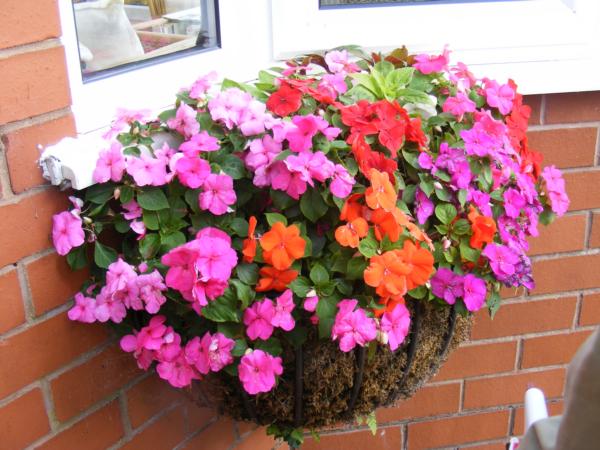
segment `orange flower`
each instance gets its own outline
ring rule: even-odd
[[[398,222],[394,214],[380,208],[373,211],[369,220],[374,224],[375,237],[381,242],[386,235],[391,242],[397,242],[403,230],[402,226]]]
[[[346,223],[346,224],[338,227],[335,232],[335,238],[340,245],[347,247],[356,248],[358,247],[360,238],[365,237],[368,233],[369,226],[366,220],[360,217],[359,217],[350,222]]]
[[[381,298],[378,303],[385,306],[385,308],[373,309],[373,311],[376,317],[381,317],[385,312],[391,313],[395,308],[399,304],[405,304],[404,297],[397,295],[399,296],[393,296]]]
[[[276,222],[269,231],[262,236],[259,241],[261,246],[264,251],[263,256],[266,261],[277,269],[281,271],[289,268],[295,259],[301,258],[304,255],[306,243],[304,239],[300,236],[300,229],[295,225],[291,225],[287,227],[281,222]]]
[[[431,251],[434,251],[434,246],[432,241],[427,234],[416,225],[416,224],[409,222],[406,226],[410,234],[418,241],[427,243],[428,246]]]
[[[384,297],[399,295],[404,295],[407,291],[407,280],[406,276],[410,273],[411,267],[403,261],[399,255],[397,250],[384,252],[382,255],[375,255],[370,260],[370,265],[364,270],[364,280],[370,286],[375,287],[378,295]]]
[[[344,220],[350,222],[357,218],[362,216],[363,205],[361,205],[358,201],[362,196],[362,194],[353,194],[348,197],[343,206],[341,212],[340,216],[340,220]]]
[[[470,246],[477,249],[481,249],[484,243],[491,243],[497,230],[495,221],[490,217],[480,215],[475,208],[471,207],[468,217],[471,223],[472,233],[470,241]]]
[[[366,191],[366,204],[372,209],[382,208],[386,211],[391,211],[396,206],[397,194],[387,174],[379,171],[375,169],[371,169],[369,179],[370,177],[371,186]]]
[[[256,255],[257,243],[254,235],[257,223],[257,220],[255,216],[251,216],[249,219],[248,238],[243,241],[242,253],[243,255],[243,260],[248,263],[251,263]]]
[[[407,289],[411,290],[426,283],[433,273],[433,268],[434,258],[431,252],[415,244],[411,240],[406,240],[404,243],[403,249],[395,251],[398,255],[411,270],[407,276]]]
[[[263,292],[271,290],[282,291],[286,290],[290,283],[297,278],[298,274],[297,270],[288,270],[280,271],[270,266],[266,266],[261,268],[259,272],[260,278],[255,289],[258,292]]]

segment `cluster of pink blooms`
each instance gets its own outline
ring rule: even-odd
[[[358,301],[354,299],[344,299],[339,302],[337,306],[339,310],[336,315],[332,330],[332,337],[334,341],[339,339],[339,347],[344,352],[349,352],[357,346],[364,346],[378,337],[378,331],[382,342],[389,344],[392,351],[396,350],[405,339],[410,327],[410,313],[403,303],[397,304],[391,312],[386,311],[381,318],[379,324],[375,319],[368,317],[364,309],[357,307]]]
[[[255,340],[259,338],[265,340],[271,336],[276,326],[286,331],[291,331],[295,326],[295,322],[291,314],[295,306],[293,299],[292,291],[288,289],[275,299],[275,303],[271,300],[267,298],[261,301],[254,302],[250,307],[245,310],[243,320],[246,327],[246,333],[251,340]]]
[[[193,309],[200,314],[202,307],[207,305],[209,300],[213,300],[223,294],[227,286],[232,271],[238,261],[237,255],[231,244],[231,237],[221,230],[211,227],[207,227],[198,232],[195,239],[168,252],[162,257],[161,262],[169,268],[165,278],[167,286],[180,292],[185,299],[192,303]]]
[[[439,268],[431,279],[431,290],[433,294],[443,299],[449,304],[454,304],[457,298],[462,298],[468,311],[477,311],[484,305],[487,293],[487,287],[485,281],[472,274],[460,275],[445,267]]]
[[[157,270],[147,273],[138,274],[134,268],[120,258],[115,262],[109,265],[106,275],[106,284],[95,298],[78,293],[75,297],[75,305],[68,311],[69,319],[89,323],[97,321],[104,322],[110,320],[115,323],[120,323],[126,315],[126,309],[139,311],[144,310],[152,314],[157,313],[166,300],[162,292],[167,289],[162,276]],[[147,269],[143,265],[140,270]]]

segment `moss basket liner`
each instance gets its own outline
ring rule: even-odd
[[[454,308],[441,308],[422,301],[410,301],[406,303],[411,313],[412,320],[410,333],[405,342],[395,353],[388,348],[377,344],[375,354],[367,355],[368,349],[360,347],[349,353],[341,353],[337,342],[319,340],[311,335],[301,349],[283,348],[284,372],[274,390],[253,397],[245,393],[237,379],[223,372],[212,374],[198,383],[193,391],[194,400],[200,405],[211,407],[237,420],[251,421],[263,425],[274,424],[285,427],[301,427],[315,429],[341,422],[353,421],[357,415],[367,414],[379,407],[392,405],[399,399],[408,399],[436,373],[450,351],[468,338],[472,318],[458,316]]]

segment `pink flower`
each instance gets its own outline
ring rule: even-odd
[[[112,292],[125,288],[128,281],[136,279],[137,275],[133,266],[124,261],[121,257],[116,262],[112,263],[108,266],[108,270],[106,274],[106,287]]]
[[[200,379],[193,367],[186,361],[183,351],[181,351],[174,359],[162,361],[158,363],[156,370],[160,377],[161,378],[167,381],[174,387],[181,388],[189,386],[194,379]]]
[[[314,312],[316,309],[318,304],[319,298],[317,295],[313,295],[305,298],[303,305],[303,307],[306,311],[310,312]]]
[[[312,185],[312,181],[307,166],[300,164],[301,159],[294,159],[290,162],[279,161],[275,161],[270,167],[269,176],[273,189],[284,191],[293,198],[298,200],[303,193],[306,192],[307,186],[305,179],[310,179]],[[288,167],[292,166],[293,170]]]
[[[249,394],[254,395],[263,392],[269,392],[275,385],[275,376],[283,373],[282,361],[280,357],[275,357],[261,350],[253,350],[242,357],[238,368],[239,378],[242,383],[244,388]]]
[[[311,154],[308,154],[310,158],[308,164],[308,169],[311,177],[319,182],[323,182],[327,179],[331,178],[334,172],[335,168],[334,163],[329,160],[322,151],[318,151]],[[290,155],[287,159],[295,157],[294,155]]]
[[[123,209],[128,212],[123,213],[123,217],[128,220],[133,220],[142,217],[142,210],[138,203],[134,200],[132,200],[122,205]]]
[[[230,236],[222,230],[214,227],[205,227],[197,232],[196,239],[207,238],[216,239],[220,239],[224,241],[229,245],[231,245],[232,241]]]
[[[445,300],[449,304],[454,304],[457,298],[463,296],[463,285],[462,276],[456,274],[451,270],[444,267],[440,267],[431,279],[431,290],[434,295]]]
[[[215,174],[210,174],[206,179],[202,187],[203,191],[199,196],[199,200],[200,208],[204,210],[208,210],[215,215],[222,215],[228,212],[228,206],[235,204],[236,200],[236,194],[233,188],[233,180],[229,175],[223,174],[219,175]]]
[[[84,296],[82,293],[79,292],[74,296],[75,304],[68,312],[68,316],[70,320],[74,321],[78,321],[86,323],[92,323],[96,321],[95,313],[96,305],[96,300],[93,298]]]
[[[96,299],[97,305],[95,312],[96,319],[100,322],[105,322],[109,320],[115,323],[120,323],[126,317],[126,311],[125,304],[105,286],[97,297]]]
[[[518,264],[520,260],[518,254],[506,246],[492,243],[489,243],[482,252],[482,255],[488,258],[493,272],[500,281],[503,281],[516,272],[516,264]]]
[[[206,152],[210,152],[215,151],[220,149],[219,140],[210,135],[205,131],[201,131],[201,132],[192,136],[190,140],[184,142],[180,145],[179,150],[183,152],[186,156],[191,157],[198,156],[199,152],[203,151]]]
[[[565,183],[561,173],[554,165],[544,168],[541,175],[544,180],[546,185],[546,189],[552,210],[554,212],[559,216],[561,216],[569,209],[570,202],[565,190]]]
[[[242,113],[253,101],[252,95],[237,88],[230,88],[220,92],[213,98],[209,101],[208,106],[211,116],[214,121],[221,121],[229,130],[235,126],[240,125]]]
[[[356,182],[354,178],[350,175],[344,166],[340,164],[336,164],[334,167],[334,170],[331,176],[332,180],[330,186],[330,190],[333,195],[339,198],[345,198],[351,193],[353,186]]]
[[[161,263],[169,267],[165,279],[166,285],[182,293],[188,300],[192,299],[191,292],[196,280],[197,276],[195,264],[199,251],[197,241],[192,241],[173,249],[161,257]]]
[[[82,245],[85,241],[85,234],[82,228],[83,223],[81,218],[68,211],[64,211],[54,215],[52,219],[53,224],[52,235],[53,243],[57,253],[63,256],[69,253],[71,249]]]
[[[196,118],[197,114],[194,109],[185,103],[181,103],[176,113],[176,116],[167,120],[167,124],[169,128],[176,130],[185,137],[188,138],[196,134],[200,131],[200,125]]]
[[[338,303],[339,310],[335,318],[334,324],[332,328],[332,340],[340,339],[339,345],[342,352],[349,352],[357,345],[364,346],[369,342],[375,339],[377,335],[377,328],[374,319],[368,317],[362,308],[354,309],[359,301],[352,299],[345,299]]]
[[[271,163],[276,156],[282,151],[282,143],[275,141],[273,137],[267,134],[260,139],[255,139],[250,142],[249,146],[249,150],[244,159],[246,166],[250,169],[254,171]]]
[[[244,315],[243,319],[244,323],[247,327],[246,332],[251,340],[255,340],[259,338],[265,340],[269,338],[273,332],[273,327],[272,322],[275,315],[275,309],[272,301],[268,299],[264,299],[263,301],[256,302],[244,311]]]
[[[426,54],[420,54],[415,57],[415,61],[418,61],[412,66],[424,74],[429,74],[435,72],[440,72],[446,70],[449,62],[449,52],[446,46],[443,52],[441,55],[434,56]]]
[[[137,286],[139,290],[139,298],[144,303],[146,311],[152,314],[154,314],[158,312],[162,304],[166,303],[166,297],[161,293],[167,289],[167,288],[160,273],[155,269],[154,271],[148,274],[139,275],[137,278]]]
[[[192,84],[189,94],[190,98],[195,99],[199,99],[207,92],[211,85],[217,78],[217,74],[215,71],[211,71],[211,72],[201,77]]]
[[[195,337],[186,344],[185,351],[185,356],[188,362],[193,365],[202,374],[207,375],[210,371],[217,372],[233,362],[233,358],[231,352],[235,345],[235,341],[226,337],[221,333],[216,333],[212,335],[208,332],[201,338]]]
[[[398,303],[391,313],[387,312],[383,314],[381,321],[381,330],[387,334],[388,338],[388,342],[392,351],[395,351],[404,341],[408,334],[411,320],[410,319],[410,313],[404,304]]]
[[[489,105],[497,108],[501,113],[505,115],[511,112],[515,95],[514,89],[508,84],[499,85],[496,81],[486,80],[486,86],[485,90],[486,100]]]
[[[476,108],[476,104],[471,100],[470,100],[468,96],[461,92],[458,92],[455,97],[448,97],[443,106],[443,112],[449,112],[456,116],[460,122],[466,112],[475,112]]]
[[[191,292],[191,299],[184,295],[185,298],[192,303],[192,309],[199,314],[201,314],[202,307],[207,305],[209,300],[214,300],[220,296],[223,295],[228,285],[227,281],[214,279],[207,280],[209,281],[198,280],[194,285]]]
[[[286,331],[291,331],[295,326],[295,322],[291,313],[295,306],[293,299],[292,290],[288,289],[275,299],[276,303],[274,313],[271,323],[274,327],[278,327]]]
[[[292,151],[299,152],[310,150],[312,147],[312,139],[318,132],[326,129],[329,125],[326,120],[316,115],[311,114],[302,116],[298,115],[293,116],[292,123],[296,126],[287,132],[286,137],[289,143],[289,147]]]
[[[230,278],[232,269],[236,266],[238,260],[236,252],[231,246],[230,241],[219,237],[210,236],[205,234],[200,236],[196,241],[198,251],[195,263],[195,266],[204,280],[212,279],[217,280],[226,281]],[[217,231],[222,233],[221,229]]]
[[[127,173],[133,177],[135,182],[139,186],[145,186],[149,185],[154,186],[163,186],[167,181],[166,162],[162,159],[154,158],[143,154],[139,157],[132,157],[128,159]]]
[[[344,50],[339,51],[336,50],[328,52],[325,56],[325,61],[329,69],[333,73],[348,73],[357,72],[361,69],[354,63],[348,61],[348,52]]]
[[[434,204],[420,188],[416,189],[415,201],[417,220],[419,224],[423,225],[426,221],[434,212]]]
[[[512,218],[516,218],[520,216],[521,212],[526,205],[526,201],[519,191],[513,188],[510,188],[505,191],[503,195],[504,201],[504,208],[507,216]]]
[[[151,111],[146,109],[142,110],[130,110],[123,108],[117,108],[116,119],[112,124],[109,131],[105,133],[102,137],[109,140],[134,122],[139,122],[144,125],[151,117]]]
[[[93,180],[98,183],[103,183],[111,180],[114,182],[120,182],[126,167],[125,159],[122,153],[122,147],[120,143],[114,142],[109,149],[101,152],[97,161],[95,169],[93,173]]]
[[[207,161],[196,156],[191,157],[183,156],[177,160],[175,167],[178,178],[183,185],[192,189],[196,189],[203,185],[207,178],[211,172],[210,164]]]
[[[487,293],[487,287],[485,281],[472,274],[466,274],[463,279],[463,286],[464,292],[463,299],[467,309],[470,311],[476,311],[480,309],[484,306]]]

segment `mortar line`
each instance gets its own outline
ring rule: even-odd
[[[600,128],[599,126],[596,141],[596,145],[595,154],[594,163],[596,166],[600,165]]]
[[[48,122],[62,118],[71,114],[71,110],[70,106],[46,112],[30,117],[10,122],[4,124],[0,124],[0,134],[7,134],[30,127],[44,124]]]
[[[547,99],[547,95],[543,95],[541,96],[540,107],[540,125],[544,125],[545,123],[546,115]]]
[[[581,292],[578,296],[576,304],[575,314],[574,315],[573,326],[572,330],[574,331],[578,331],[578,327],[580,323],[581,317],[581,313],[583,301],[583,297],[585,296]]]
[[[7,158],[6,153],[6,148],[4,145],[0,135],[0,191],[2,200],[9,199],[14,196],[11,184]]]
[[[32,197],[42,192],[47,191],[51,189],[56,189],[56,186],[48,185],[40,185],[27,190],[19,194],[15,194],[7,198],[0,200],[0,208],[5,206],[14,205],[18,204],[21,201],[30,197]]]
[[[15,46],[0,50],[0,60],[6,59],[15,56],[29,53],[33,52],[63,46],[58,37],[32,43],[23,44]]]
[[[546,131],[568,129],[596,128],[600,125],[600,121],[592,121],[590,122],[562,123],[554,124],[530,125],[526,131]]]
[[[119,409],[121,417],[121,421],[124,429],[125,437],[131,436],[133,430],[129,416],[129,413],[127,401],[127,397],[123,389],[120,389],[119,396],[118,394]]]
[[[516,357],[515,362],[515,366],[514,368],[516,373],[520,371],[522,367],[523,352],[524,346],[524,339],[520,337],[517,341]]]
[[[24,309],[25,313],[26,324],[31,323],[35,320],[35,309],[33,301],[27,272],[23,263],[19,262],[17,265],[17,272],[22,299]]]
[[[201,427],[197,430],[189,434],[183,441],[178,444],[177,445],[173,450],[180,450],[184,448],[188,443],[198,435],[205,431],[206,430],[211,426],[218,421],[218,417],[215,417],[211,419],[202,427]]]
[[[54,432],[60,428],[60,422],[56,415],[56,410],[54,400],[51,389],[50,384],[47,379],[40,379],[40,385],[43,396],[45,406],[47,415],[51,428],[51,432]]]

